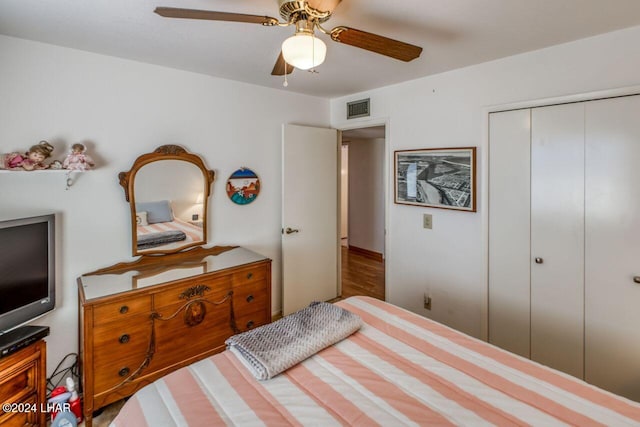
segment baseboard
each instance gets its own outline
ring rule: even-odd
[[[350,251],[368,258],[381,262],[383,261],[383,255],[380,253],[366,249],[353,246],[349,245],[351,246],[348,246],[349,251]]]

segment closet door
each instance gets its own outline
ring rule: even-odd
[[[531,359],[583,379],[584,262],[584,103],[562,105],[532,109],[531,161]]]
[[[525,357],[530,357],[529,339],[530,325],[530,143],[530,109],[490,113],[489,131],[490,135],[489,154],[489,320],[489,342],[500,347]]]
[[[635,282],[633,277],[640,277],[640,95],[592,102],[587,103],[586,150],[586,225],[585,378],[588,382],[640,402],[640,283]]]

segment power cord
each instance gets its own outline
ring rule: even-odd
[[[62,385],[66,385],[66,378],[71,377],[74,381],[79,392],[81,390],[81,386],[78,362],[78,353],[70,353],[65,356],[56,367],[51,376],[47,380],[47,395],[48,397],[55,388]]]

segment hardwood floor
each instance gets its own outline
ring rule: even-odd
[[[350,250],[346,247],[342,245],[342,298],[358,295],[367,295],[384,301],[385,294],[384,271],[384,261],[378,261],[365,256],[359,253]]]

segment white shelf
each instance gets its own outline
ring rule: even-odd
[[[0,174],[63,174],[66,176],[65,185],[65,189],[68,190],[73,184],[72,174],[84,173],[89,171],[72,170],[60,169],[47,169],[27,171],[28,170],[14,170],[0,169]]]

